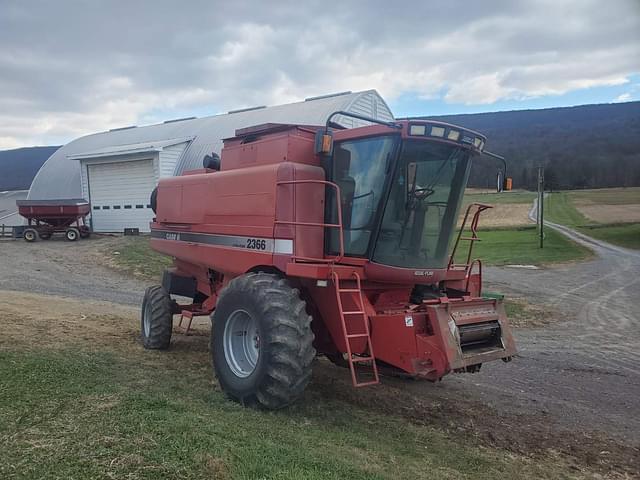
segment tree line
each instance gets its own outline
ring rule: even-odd
[[[488,137],[486,149],[506,157],[508,164],[508,176],[513,178],[514,188],[536,190],[538,166],[544,166],[546,186],[551,189],[572,189],[640,186],[640,101],[614,104],[590,105],[574,107],[430,117],[430,118],[455,124],[478,131]],[[496,184],[496,174],[499,164],[489,157],[481,157],[474,161],[469,182],[470,186],[493,188]]]

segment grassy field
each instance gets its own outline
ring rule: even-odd
[[[481,259],[485,265],[506,265],[510,264],[539,265],[582,260],[589,258],[592,254],[590,250],[575,243],[556,231],[549,229],[545,231],[544,249],[540,249],[538,232],[536,226],[526,226],[528,227],[485,230],[479,232],[480,241],[475,243],[472,257]],[[467,242],[462,242],[455,260],[461,261],[465,255]]]
[[[493,205],[493,209],[483,212],[480,221],[480,241],[475,244],[473,257],[481,258],[486,265],[524,264],[537,265],[583,260],[591,256],[590,251],[554,231],[547,229],[545,239],[544,248],[540,249],[537,231],[528,218],[528,213],[537,194],[533,192],[517,191],[497,193],[493,192],[481,193],[469,189],[464,198],[464,206],[473,203],[481,203]],[[456,260],[461,260],[466,249],[460,248]],[[466,247],[465,242],[460,245]]]
[[[347,383],[348,372],[321,362],[303,401],[282,412],[265,412],[248,409],[226,399],[211,374],[206,336],[179,337],[168,352],[143,351],[137,341],[137,311],[128,312],[127,308],[49,297],[46,303],[37,304],[35,295],[0,293],[4,303],[3,335],[0,339],[0,401],[0,478],[38,479],[43,478],[85,479],[83,478],[350,479],[419,478],[423,479],[576,478],[575,466],[559,453],[529,457],[515,452],[492,447],[456,428],[444,429],[438,421],[429,419],[429,409],[442,410],[425,402],[420,404],[419,423],[402,416],[401,393],[390,391],[387,399],[379,390],[355,391]],[[81,328],[69,328],[69,321],[79,316],[79,312],[85,312]],[[26,316],[20,302],[36,305]],[[380,411],[378,402],[386,403],[388,410]]]
[[[568,192],[572,199],[579,203],[585,203],[583,202],[611,205],[625,205],[640,204],[640,187],[632,187],[630,188],[610,188],[586,190],[575,190]]]
[[[606,219],[608,205],[611,211],[611,218],[615,220],[625,220],[624,209],[621,213],[620,207],[628,206],[628,220],[634,219],[635,209],[640,203],[640,188],[629,188],[627,189],[611,189],[559,192],[548,195],[545,200],[545,219],[572,227],[586,235],[617,245],[634,249],[640,249],[640,223],[635,221],[618,221],[614,223],[598,222],[587,218],[580,210],[588,211],[593,210],[593,205],[597,205],[600,214]]]
[[[171,257],[156,252],[149,247],[149,236],[130,237],[123,237],[104,252],[108,264],[113,267],[124,272],[150,280],[159,280],[165,268],[169,267],[172,262]]]
[[[477,193],[470,189],[465,195],[464,198],[465,205],[473,202],[491,204],[526,204],[531,205],[537,195],[535,192],[521,191],[514,191],[498,193],[494,192],[486,193]]]
[[[571,226],[586,225],[588,221],[575,207],[570,196],[567,192],[556,192],[548,195],[544,200],[544,218],[547,220],[564,225]]]
[[[640,249],[640,223],[622,224],[609,224],[589,225],[579,226],[578,230],[587,235],[613,244],[632,249]]]
[[[3,459],[0,469],[1,478],[41,478],[230,478],[363,479],[386,478],[537,478],[559,474],[552,465],[534,465],[527,459],[460,442],[435,429],[413,425],[398,417],[376,415],[330,399],[308,398],[306,403],[283,412],[271,413],[250,410],[227,400],[204,379],[209,374],[197,365],[178,371],[161,362],[125,360],[113,353],[70,350],[4,351],[0,353],[0,374],[3,378],[3,389],[0,393]]]

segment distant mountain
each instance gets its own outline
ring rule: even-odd
[[[545,165],[545,180],[550,188],[590,188],[624,186],[640,186],[640,102],[578,106],[574,107],[428,117],[476,130],[488,137],[487,150],[505,156],[508,162],[508,175],[514,178],[514,188],[536,189],[537,165]],[[495,186],[496,161],[482,156],[472,167],[470,185],[478,187]]]
[[[44,163],[60,146],[46,146],[44,147],[33,147],[21,148],[12,150],[0,151],[0,191],[15,190],[24,190],[29,189],[32,181],[39,169]]]

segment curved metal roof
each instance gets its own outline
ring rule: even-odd
[[[74,156],[88,152],[101,151],[121,146],[188,138],[192,139],[179,160],[174,174],[178,175],[185,170],[201,168],[203,156],[212,152],[220,153],[222,139],[234,136],[236,129],[267,123],[287,123],[315,125],[323,125],[331,113],[340,110],[371,116],[383,120],[393,120],[393,115],[383,98],[374,90],[353,93],[349,92],[332,95],[310,98],[305,101],[276,106],[232,111],[228,113],[209,117],[180,119],[147,126],[116,129],[81,137],[60,148],[45,162],[32,182],[28,198],[35,199],[77,198],[82,196],[80,169],[80,162],[73,160]],[[338,115],[334,121],[347,127],[361,126],[367,123]]]

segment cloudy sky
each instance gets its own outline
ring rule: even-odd
[[[0,148],[63,143],[80,135],[126,125],[141,125],[189,115],[203,116],[249,106],[290,102],[325,93],[375,88],[387,99],[396,116],[473,112],[640,100],[640,0],[513,0],[392,2],[268,1],[70,1],[0,0]]]

